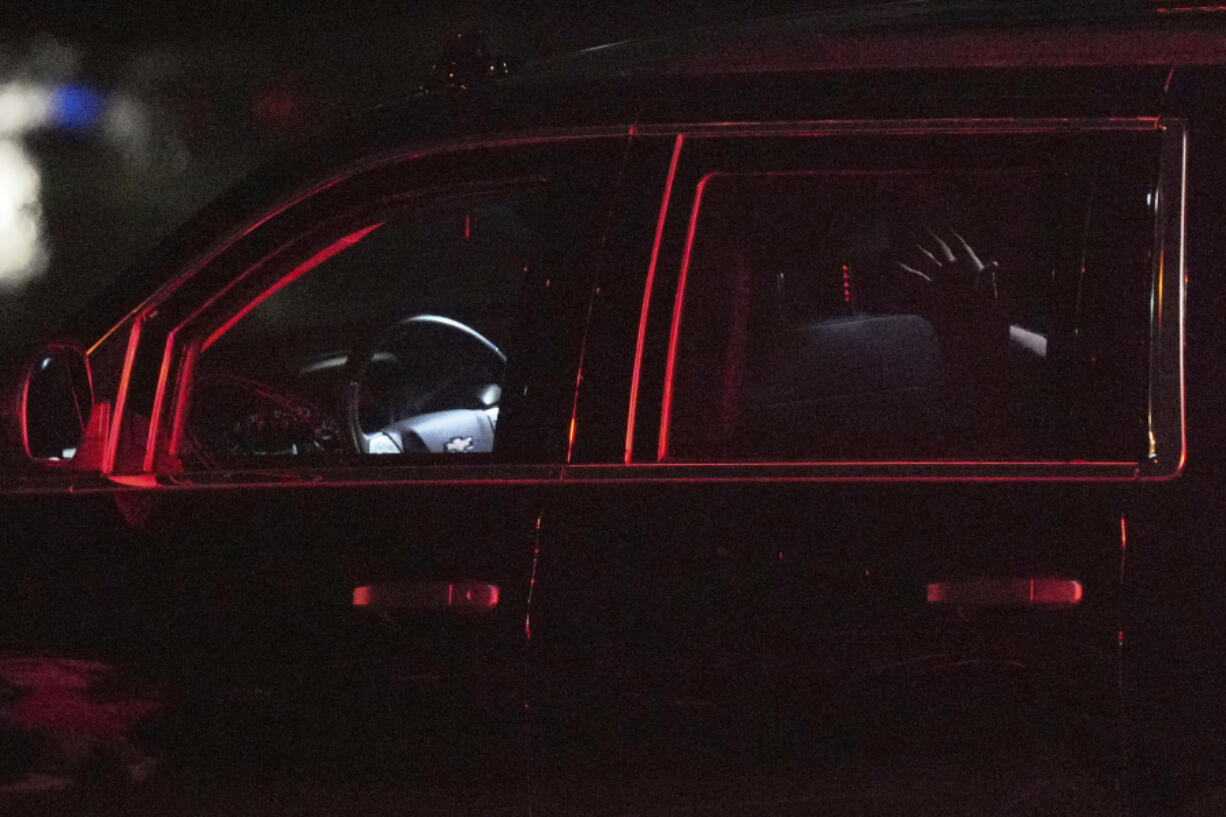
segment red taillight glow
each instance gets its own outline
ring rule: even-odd
[[[1071,606],[1080,603],[1083,597],[1083,588],[1079,581],[1072,579],[1043,577],[1045,578],[977,578],[931,583],[927,585],[927,599],[928,603],[964,606]]]
[[[356,607],[371,607],[383,609],[418,610],[449,610],[478,612],[493,609],[499,603],[500,593],[498,585],[481,582],[467,581],[455,582],[426,581],[422,582],[398,582],[354,587],[351,604]]]

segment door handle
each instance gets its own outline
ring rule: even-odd
[[[1077,579],[1051,577],[1034,577],[992,578],[977,577],[937,582],[927,584],[927,603],[963,606],[1023,606],[1068,607],[1080,603],[1083,596],[1083,587]]]
[[[354,588],[352,603],[354,607],[369,607],[383,609],[434,611],[451,610],[459,612],[483,612],[495,608],[499,601],[500,593],[498,585],[476,581],[404,581],[359,586]]]

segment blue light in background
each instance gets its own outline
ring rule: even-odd
[[[51,99],[51,117],[54,124],[71,130],[84,130],[92,127],[100,116],[103,102],[102,96],[92,89],[82,86],[64,86],[54,90]]]

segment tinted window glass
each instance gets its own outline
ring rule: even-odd
[[[1153,173],[1128,174],[1103,168],[1038,166],[999,168],[907,168],[708,174],[697,187],[691,243],[686,249],[666,456],[681,459],[720,458],[801,460],[868,459],[1136,460],[1143,455],[1147,305],[1153,235]]]
[[[193,391],[187,445],[204,464],[232,457],[415,454],[480,454],[494,451],[508,357],[515,354],[526,279],[542,260],[544,196],[530,192],[506,196],[469,198],[422,209],[392,213],[326,239],[312,238],[310,253],[300,251],[295,260],[278,262],[285,272],[265,292],[204,340]]]

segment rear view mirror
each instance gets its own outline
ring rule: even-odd
[[[23,358],[9,371],[3,421],[6,433],[3,440],[4,460],[52,463],[73,459],[84,438],[94,404],[89,360],[83,348],[68,344],[50,344]]]

